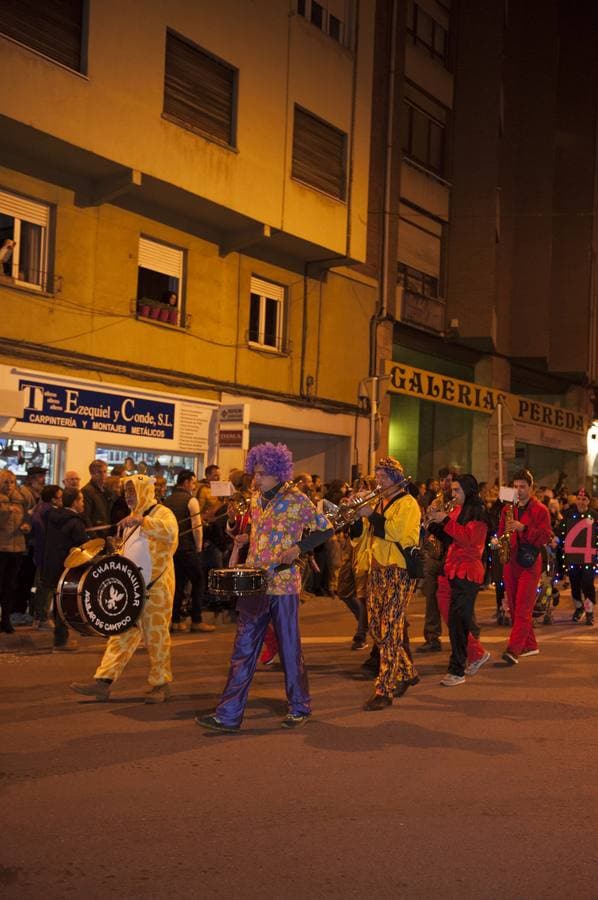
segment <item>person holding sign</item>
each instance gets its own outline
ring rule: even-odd
[[[585,613],[585,624],[590,626],[594,624],[595,589],[594,584],[596,557],[598,550],[598,515],[590,507],[590,497],[582,486],[577,493],[575,505],[569,508],[561,524],[558,537],[563,546],[566,572],[570,579],[572,598],[576,607],[572,617],[573,622],[579,622]]]
[[[539,651],[533,627],[532,615],[536,599],[536,591],[542,566],[541,549],[551,538],[550,516],[547,508],[532,496],[533,477],[529,470],[523,469],[515,474],[513,481],[514,495],[512,526],[507,530],[506,505],[502,512],[498,532],[499,538],[506,533],[510,533],[510,557],[504,568],[504,582],[513,624],[508,645],[501,657],[509,665],[517,665],[520,656],[537,655]]]

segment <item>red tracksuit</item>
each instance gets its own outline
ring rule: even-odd
[[[481,560],[485,547],[487,532],[487,524],[477,521],[472,521],[463,526],[456,522],[462,508],[458,506],[449,515],[449,521],[444,524],[444,531],[454,539],[448,550],[442,575],[438,577],[437,597],[438,607],[444,622],[448,627],[448,622],[451,594],[449,579],[456,577],[464,578],[482,585],[484,578],[484,567]],[[485,652],[483,645],[470,631],[467,640],[467,666],[481,658]]]
[[[534,633],[532,616],[542,565],[541,553],[530,568],[524,568],[516,562],[518,543],[528,543],[540,548],[547,544],[552,534],[548,509],[543,504],[532,498],[524,508],[514,507],[513,513],[515,520],[520,521],[526,526],[524,532],[512,531],[510,546],[511,550],[509,562],[504,567],[504,582],[513,625],[507,647],[517,656],[523,651],[537,648],[537,641]],[[498,532],[499,537],[505,532],[505,511],[503,507]]]

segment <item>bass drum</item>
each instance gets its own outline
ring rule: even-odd
[[[222,597],[237,597],[251,595],[266,594],[266,573],[264,569],[239,566],[234,568],[212,569],[208,575],[208,590],[211,594]]]
[[[65,570],[59,582],[56,595],[58,613],[66,625],[84,635],[98,635],[109,637],[121,634],[135,624],[142,610],[146,593],[145,583],[140,569],[132,561],[120,555],[112,555],[97,558],[86,564]]]

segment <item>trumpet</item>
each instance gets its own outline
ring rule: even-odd
[[[330,524],[336,531],[352,524],[359,516],[360,510],[366,506],[374,505],[380,500],[400,488],[405,491],[411,479],[405,476],[402,480],[385,488],[379,485],[372,490],[360,496],[355,496],[349,499],[345,503],[338,505],[334,504],[326,500],[324,514]]]

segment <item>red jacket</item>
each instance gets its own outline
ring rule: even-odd
[[[523,532],[513,531],[511,535],[510,545],[511,549],[511,561],[516,560],[518,542],[530,544],[540,548],[550,541],[552,534],[549,511],[542,503],[532,498],[523,510],[515,506],[513,510],[514,519],[523,523],[525,527]],[[503,508],[498,529],[498,537],[505,533],[505,508]]]
[[[484,580],[484,566],[481,560],[482,555],[485,549],[488,527],[486,523],[481,521],[471,521],[464,525],[458,524],[457,519],[462,509],[458,505],[449,515],[449,519],[444,524],[444,531],[453,538],[453,542],[449,547],[444,566],[444,574],[449,579],[457,577],[481,584]]]

